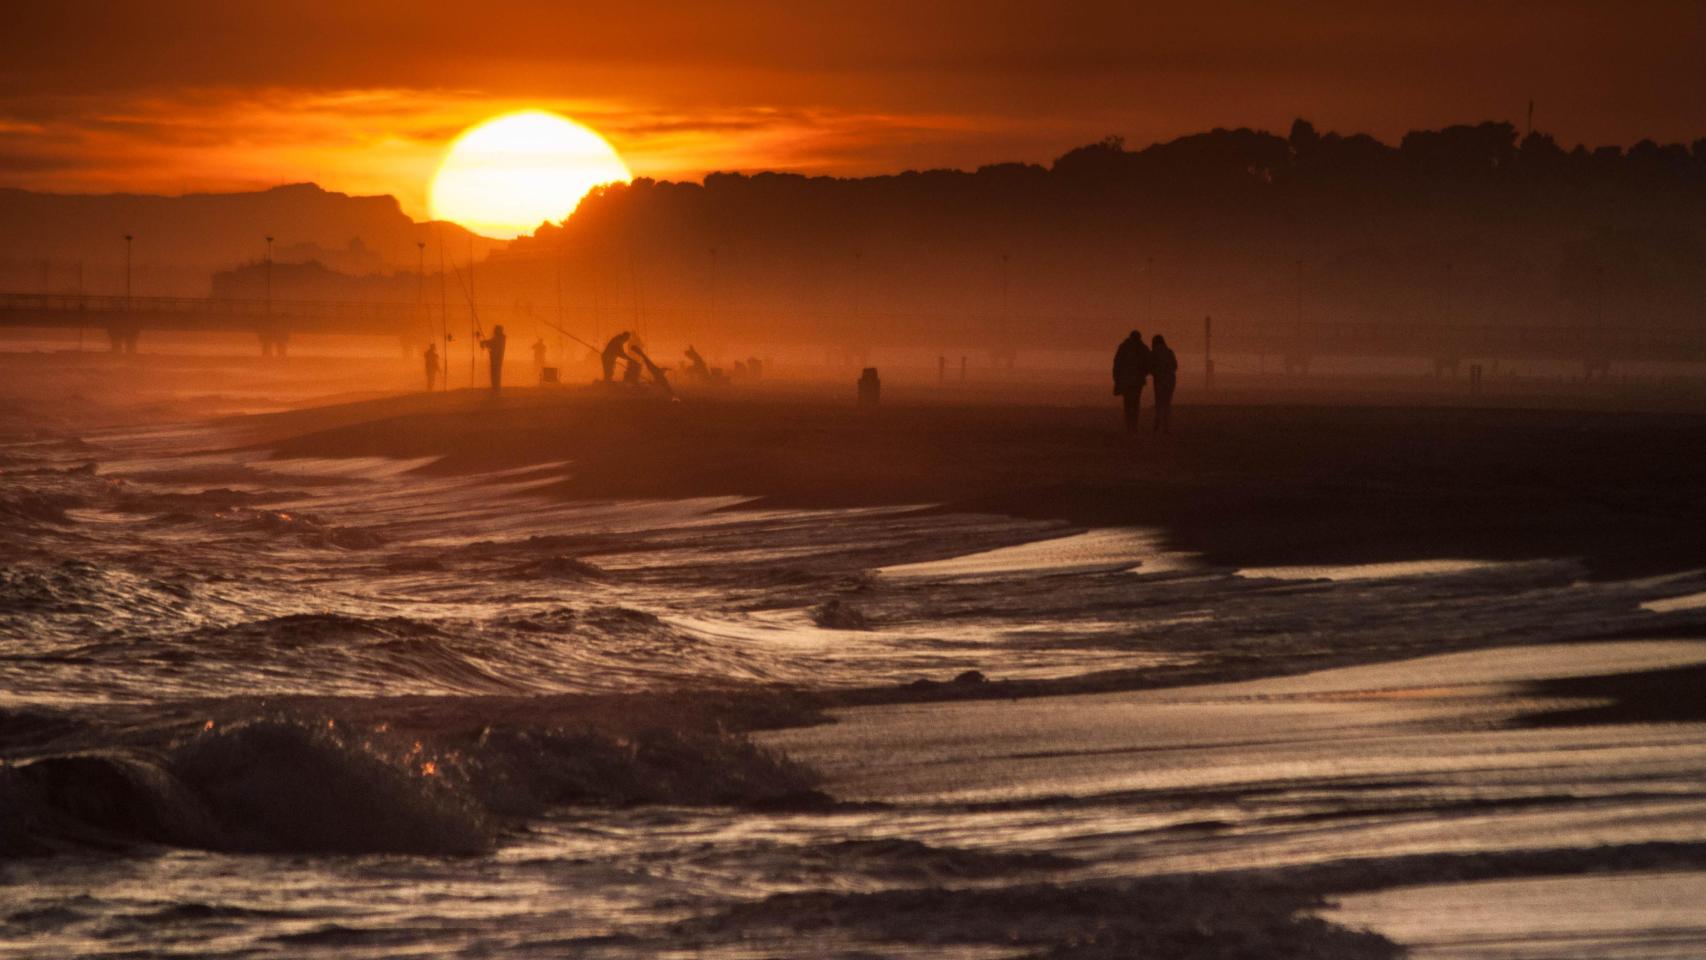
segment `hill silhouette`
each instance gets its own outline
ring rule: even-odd
[[[487,281],[517,288],[544,273],[537,261],[561,255],[579,309],[620,325],[638,304],[660,329],[714,326],[719,334],[769,339],[816,337],[852,344],[1104,346],[1132,323],[1195,334],[1204,315],[1257,325],[1310,321],[1489,324],[1605,324],[1698,328],[1706,318],[1706,143],[1564,149],[1542,132],[1521,137],[1510,123],[1490,122],[1409,133],[1396,147],[1367,136],[1321,133],[1300,119],[1286,135],[1222,128],[1133,151],[1115,137],[1070,151],[1047,166],[1017,163],[851,179],[775,174],[712,174],[700,184],[638,180],[589,196],[570,220],[514,242]]]
[[[648,336],[718,349],[756,343],[818,345],[844,350],[894,346],[966,351],[1059,347],[1104,349],[1134,324],[1195,350],[1204,314],[1235,331],[1317,322],[1555,326],[1600,324],[1658,330],[1700,330],[1706,321],[1706,143],[1564,149],[1549,136],[1496,121],[1410,132],[1395,146],[1361,134],[1321,132],[1299,119],[1286,134],[1219,129],[1133,150],[1114,137],[1069,151],[1047,165],[1017,163],[850,178],[716,172],[696,183],[640,179],[595,191],[569,219],[508,243],[478,241],[481,302],[532,307],[588,338],[636,327]],[[429,239],[429,270],[436,272],[436,231],[408,219],[390,197],[349,197],[297,184],[260,193],[181,197],[56,197],[0,191],[0,255],[23,261],[97,247],[122,255],[115,238],[128,228],[144,234],[204,293],[214,268],[223,294],[259,295],[261,234],[271,228],[307,267],[275,275],[277,295],[411,300],[417,239]],[[450,264],[467,261],[467,232],[445,227]],[[459,282],[450,285],[453,308],[464,310]]]
[[[135,235],[133,251],[134,290],[139,295],[207,296],[214,271],[265,258],[265,236],[275,236],[275,260],[335,259],[357,245],[383,266],[413,270],[417,262],[416,240],[432,240],[440,228],[452,249],[465,250],[471,235],[459,226],[416,223],[391,196],[351,196],[304,183],[253,192],[164,196],[130,194],[68,195],[0,188],[0,284],[9,289],[69,291],[77,285],[77,263],[82,262],[82,287],[93,294],[123,291],[124,233]],[[480,237],[482,250],[497,245]]]

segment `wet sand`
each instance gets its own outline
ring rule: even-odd
[[[1166,531],[1172,545],[1225,565],[1256,566],[1456,559],[1582,558],[1595,575],[1624,576],[1698,566],[1706,533],[1705,417],[1663,414],[1394,407],[1188,406],[1177,409],[1173,436],[1125,436],[1112,407],[889,405],[873,412],[807,395],[704,398],[674,404],[574,389],[513,391],[497,402],[475,392],[400,397],[257,418],[248,428],[281,456],[443,456],[433,469],[451,472],[567,460],[575,464],[562,496],[602,498],[742,495],[785,506],[829,507],[911,503],[1105,526],[1153,526]]]
[[[721,836],[782,838],[774,876],[793,877],[805,849],[903,859],[923,880],[859,887],[855,870],[668,923],[660,940],[628,943],[632,956],[693,942],[779,955],[809,945],[918,944],[916,955],[1008,956],[1019,950],[1081,956],[1395,956],[1393,943],[1310,919],[1331,897],[1425,883],[1419,902],[1450,902],[1463,882],[1598,873],[1631,917],[1654,872],[1706,868],[1706,735],[1691,700],[1706,653],[1687,616],[1640,612],[1701,587],[1692,574],[1665,588],[1582,582],[1572,561],[1541,577],[1470,561],[1574,557],[1602,576],[1698,567],[1700,418],[1452,409],[1228,407],[1182,408],[1176,438],[1124,438],[1109,407],[892,405],[870,416],[812,395],[729,397],[672,405],[573,391],[385,398],[236,420],[195,442],[237,443],[255,457],[402,457],[398,463],[295,461],[300,470],[389,471],[412,482],[342,495],[417,525],[444,509],[487,511],[461,536],[513,538],[501,564],[472,549],[457,581],[509,585],[532,540],[583,498],[726,496],[706,516],[728,519],[753,506],[931,505],[926,510],[1000,512],[1085,525],[936,545],[942,525],[863,566],[862,542],[835,541],[851,573],[742,603],[794,611],[816,642],[844,649],[859,623],[821,615],[824,595],[861,607],[878,634],[895,614],[860,585],[970,576],[936,612],[1030,589],[1064,601],[1035,608],[1040,621],[1094,610],[1110,622],[1161,620],[1165,593],[1205,589],[1192,572],[1132,575],[1165,556],[1146,551],[1154,529],[1173,547],[1226,565],[1202,601],[1204,626],[1179,642],[1202,658],[1053,680],[1004,680],[1001,652],[977,662],[995,681],[809,690],[787,685],[665,698],[503,695],[292,698],[270,694],[150,709],[136,725],[214,724],[205,742],[243,747],[281,731],[251,718],[287,708],[324,725],[383,731],[399,752],[415,737],[479,759],[485,809],[540,815],[523,835],[538,851],[481,862],[481,870],[588,870],[585,893],[516,896],[471,888],[478,901],[510,903],[520,923],[543,902],[584,910],[640,874],[576,856],[589,818],[642,845],[684,837],[659,876],[694,876],[707,848],[680,824]],[[1390,563],[1373,575],[1485,578],[1491,605],[1550,597],[1560,613],[1523,628],[1462,613],[1448,584],[1407,605],[1394,591],[1319,589],[1317,564]],[[521,585],[490,602],[508,608],[547,592],[587,605],[595,586],[664,567],[657,556],[581,559],[581,541],[548,547],[575,587]],[[776,533],[750,525],[699,546],[693,569],[745,578],[734,556]],[[559,757],[578,773],[549,788],[579,805],[560,823],[539,809],[528,773]],[[1284,599],[1285,614],[1239,622],[1232,614],[1246,589]],[[1407,943],[1399,903],[1345,915]],[[639,629],[612,649],[626,662],[667,620],[626,615]],[[259,638],[295,641],[301,618],[270,617]],[[610,786],[636,756],[661,759],[627,789]],[[1646,641],[1590,642],[1607,635],[1652,616]],[[804,518],[812,530],[865,530],[844,514]],[[397,542],[440,553],[450,541],[428,529]],[[1068,581],[1120,579],[1109,594],[1069,594]],[[1383,616],[1417,624],[1395,640],[1373,627]],[[1507,938],[1534,932],[1536,919],[1500,918]],[[980,880],[978,865],[1002,864],[1005,886]],[[415,887],[386,888],[386,901],[414,902]],[[1142,594],[1141,604],[1107,606],[1110,594]],[[1619,946],[1660,922],[1632,921]],[[1500,647],[1413,660],[1420,651]],[[734,579],[713,579],[705,589],[738,594]],[[304,622],[344,630],[343,619],[315,615]],[[244,882],[276,886],[272,865]],[[317,503],[336,528],[335,494]],[[206,658],[211,634],[185,638]],[[1364,660],[1397,662],[1299,673]]]
[[[1131,693],[1038,698],[1012,703],[939,703],[836,710],[833,725],[763,734],[759,741],[825,773],[824,789],[838,798],[892,805],[924,835],[1052,837],[1051,849],[1106,865],[1111,875],[1210,877],[1230,886],[1271,883],[1340,902],[1320,915],[1348,928],[1372,930],[1429,958],[1691,957],[1704,923],[1696,897],[1706,865],[1706,798],[1697,787],[1706,764],[1706,716],[1656,718],[1637,711],[1611,724],[1618,698],[1682,674],[1696,675],[1706,661],[1706,642],[1673,640],[1586,644],[1487,650],[1240,683]],[[1535,714],[1562,719],[1570,709],[1584,725],[1526,723]]]

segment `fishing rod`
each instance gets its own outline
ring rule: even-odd
[[[603,348],[577,336],[560,326],[547,320],[540,320],[539,322],[574,341],[590,349],[598,352],[602,352]]]
[[[448,330],[448,306],[444,249],[442,227],[434,229],[438,241],[440,268],[441,315],[441,330],[443,346],[443,354],[440,364],[446,393],[450,390],[448,368],[449,364],[451,335]]]
[[[471,282],[464,282],[460,269],[452,261],[451,266],[458,280],[459,286],[467,300],[475,335],[470,345],[470,386],[475,385],[479,348],[484,339],[483,326],[478,316],[476,303],[473,296]],[[470,274],[473,269],[472,253],[470,255]]]
[[[452,261],[451,268],[458,280],[459,287],[464,294],[469,306],[471,318],[475,328],[476,333],[483,335],[483,327],[477,313],[477,308],[469,285],[464,281],[459,268]]]
[[[467,298],[477,333],[483,337],[483,327],[477,315],[477,309],[467,285],[463,280],[459,269],[452,261],[451,268],[457,277],[459,285]],[[568,338],[596,352],[602,352],[603,348],[584,339],[572,333],[559,325],[547,320],[536,318],[537,322],[541,323]]]

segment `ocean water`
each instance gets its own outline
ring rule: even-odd
[[[1574,734],[1500,727],[1528,708],[1515,684],[1583,650],[1574,672],[1706,662],[1687,638],[1645,648],[1541,647],[1557,640],[1706,630],[1706,574],[1592,582],[1571,558],[1492,564],[1461,558],[1358,568],[1225,569],[1169,545],[1158,530],[1093,529],[907,504],[856,510],[781,510],[747,498],[578,502],[556,492],[572,461],[469,476],[440,473],[431,461],[277,459],[225,422],[18,436],[0,454],[0,956],[1033,956],[1149,942],[1100,916],[1121,898],[1165,902],[1175,878],[1404,856],[1704,842],[1706,734],[1690,723]],[[1485,648],[1512,652],[1403,686],[1351,672],[1343,683],[1206,688],[1054,710],[1045,699],[837,714],[832,724],[745,737],[702,703],[816,722],[788,693],[1007,680],[1058,681],[1096,688],[1235,678]],[[1302,906],[1279,897],[1247,923],[1289,935]],[[1385,942],[1344,931],[1343,956],[1381,956]]]

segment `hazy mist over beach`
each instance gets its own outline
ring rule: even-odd
[[[0,957],[1179,958],[1673,958],[1698,954],[1706,928],[1706,129],[1695,101],[1706,19],[1691,2],[1394,5],[786,5],[301,4],[289,9],[174,1],[18,7],[0,22],[0,678]]]

